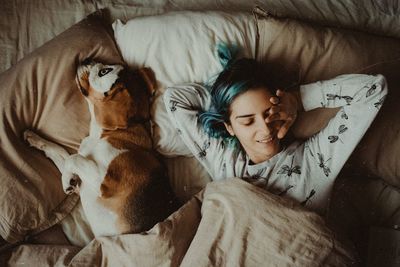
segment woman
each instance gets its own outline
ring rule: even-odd
[[[268,75],[256,60],[243,58],[229,63],[220,74],[209,90],[200,85],[192,84],[168,88],[165,93],[164,100],[170,118],[177,128],[185,144],[202,164],[214,180],[236,177],[244,178],[274,193],[287,196],[320,213],[325,212],[334,181],[346,161],[370,125],[380,108],[387,93],[386,81],[382,75],[372,76],[359,74],[343,75],[330,80],[300,86],[300,91],[286,92],[277,89],[269,82]],[[288,145],[283,145],[286,133],[300,112],[312,110],[320,107],[337,108],[338,112],[323,129],[304,141],[295,141]]]

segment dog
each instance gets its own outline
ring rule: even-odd
[[[122,65],[107,65],[87,59],[77,67],[76,83],[80,91],[87,101],[89,110],[91,116],[89,136],[82,140],[77,154],[70,155],[64,148],[41,137],[29,129],[24,132],[24,138],[31,146],[43,151],[47,157],[53,161],[62,174],[61,178],[64,191],[68,194],[79,193],[84,212],[95,236],[108,236],[129,233],[138,233],[148,230],[178,209],[179,204],[170,186],[166,169],[153,149],[151,135],[148,127],[150,119],[150,99],[156,88],[156,81],[154,73],[148,68],[142,68],[135,70],[130,70]]]

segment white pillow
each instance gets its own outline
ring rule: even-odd
[[[192,153],[187,147],[179,135],[177,130],[174,125],[170,120],[163,100],[163,94],[158,91],[151,107],[152,125],[152,136],[154,147],[159,153],[166,157],[173,157],[180,156],[193,157]]]
[[[133,19],[124,24],[120,20],[116,20],[113,25],[115,39],[123,58],[129,66],[134,67],[148,66],[152,68],[161,87],[161,92],[168,86],[190,82],[204,83],[216,76],[222,69],[216,51],[217,44],[222,42],[239,46],[241,50],[241,56],[255,57],[256,34],[257,30],[253,16],[249,13],[231,13],[211,11],[203,12],[180,11],[167,13],[162,15],[139,17]],[[155,124],[153,128],[153,138],[159,152],[167,156],[192,155],[181,140],[169,119],[162,101],[155,99],[152,111],[152,117]]]

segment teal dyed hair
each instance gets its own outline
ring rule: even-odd
[[[238,46],[233,44],[229,45],[225,43],[218,43],[217,46],[217,53],[220,63],[223,67],[225,69],[231,62],[233,60],[236,58],[239,52],[239,50]]]
[[[262,65],[253,59],[247,58],[235,59],[238,52],[237,46],[229,46],[225,44],[218,44],[217,49],[218,55],[221,63],[224,68],[213,83],[208,86],[211,94],[211,105],[210,110],[199,113],[199,120],[207,134],[212,137],[219,138],[223,138],[225,142],[234,146],[238,145],[237,137],[232,137],[226,129],[224,123],[230,123],[229,119],[230,115],[230,107],[235,98],[245,92],[254,88],[264,87],[271,91],[271,93],[275,94],[275,89],[268,79],[268,74]]]

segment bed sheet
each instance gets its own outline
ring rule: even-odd
[[[286,201],[274,195],[266,193],[262,190],[239,179],[230,179],[226,181],[209,183],[203,191],[163,222],[158,223],[155,227],[143,234],[128,234],[111,237],[102,237],[94,240],[79,252],[69,246],[58,246],[54,247],[29,245],[20,246],[11,257],[10,264],[15,265],[29,261],[35,254],[35,262],[41,266],[105,266],[245,266],[313,266],[351,266],[357,264],[351,248],[337,238],[327,227],[319,216],[306,210],[290,201]]]

